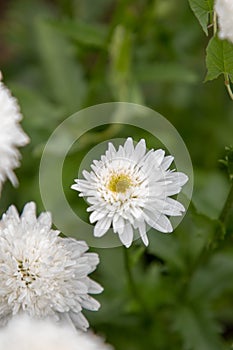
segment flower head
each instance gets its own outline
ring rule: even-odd
[[[32,317],[41,318],[51,317],[57,319],[68,316],[77,327],[84,329],[88,328],[88,322],[81,312],[83,308],[96,311],[99,307],[99,303],[88,294],[102,292],[102,287],[87,276],[94,271],[99,261],[98,255],[94,253],[87,253],[88,247],[85,242],[69,238],[61,238],[58,231],[51,229],[51,215],[47,212],[43,213],[37,218],[35,213],[36,205],[32,202],[25,205],[23,212],[20,218],[15,207],[11,206],[3,216],[0,222],[0,319],[4,324],[12,316],[24,311]]]
[[[127,247],[131,245],[133,238],[133,230],[138,229],[144,244],[148,246],[148,239],[146,233],[146,224],[162,232],[172,232],[172,226],[167,216],[180,216],[185,210],[182,204],[175,200],[169,197],[180,192],[183,185],[187,182],[188,178],[184,173],[172,171],[168,169],[173,160],[173,156],[166,156],[163,150],[151,150],[147,153],[145,140],[143,139],[134,147],[132,138],[128,138],[123,146],[116,150],[112,143],[109,143],[108,149],[98,162],[96,159],[91,166],[92,172],[83,171],[83,175],[85,179],[76,179],[72,188],[80,192],[80,196],[84,196],[91,205],[87,210],[91,212],[90,221],[92,223],[96,222],[94,229],[94,236],[99,237],[105,234],[111,226],[114,232],[119,234],[120,241]]]
[[[113,348],[103,342],[105,341],[91,333],[86,333],[76,330],[69,325],[64,323],[60,324],[55,323],[50,320],[40,320],[32,319],[25,315],[20,315],[11,320],[7,326],[0,329],[0,349],[17,350],[75,350],[79,349],[84,350],[111,350]]]
[[[18,148],[26,145],[29,141],[29,139],[22,129],[19,123],[22,118],[17,101],[14,97],[12,97],[10,92],[1,81],[0,81],[0,122],[1,126],[0,131],[0,190],[1,192],[2,185],[6,180],[7,178],[11,181],[14,186],[16,186],[18,182],[13,170],[20,166],[20,154]],[[0,73],[0,80],[1,80],[1,71]]]
[[[231,0],[216,0],[215,5],[215,10],[218,16],[218,21],[220,29],[219,33],[219,37],[222,39],[227,39],[233,42],[233,1]]]

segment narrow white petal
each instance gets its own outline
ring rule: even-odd
[[[124,148],[120,145],[118,150],[116,154],[116,156],[121,158],[124,157],[125,157],[125,152]]]
[[[123,218],[121,216],[114,216],[112,224],[113,224],[113,230],[116,234],[117,233],[121,234],[123,231],[125,226],[125,222]],[[117,217],[117,219],[115,218]]]
[[[178,186],[182,187],[188,180],[188,176],[185,174],[181,172],[169,172],[171,173],[166,176],[167,181],[168,180],[171,180],[173,182]]]
[[[97,237],[101,237],[107,232],[110,227],[111,223],[111,219],[107,217],[106,217],[102,219],[97,222],[94,228],[94,236]]]
[[[38,218],[38,221],[40,225],[43,225],[50,228],[52,224],[52,218],[51,213],[47,212],[44,212],[43,214],[42,212]]]
[[[164,171],[168,169],[172,163],[174,159],[174,157],[172,156],[168,156],[164,157],[164,158],[162,162],[161,167]]]
[[[90,279],[87,281],[89,282],[88,285],[88,292],[92,294],[98,294],[102,292],[103,291],[103,287],[98,283]]]
[[[133,238],[133,229],[131,225],[130,224],[126,224],[124,228],[124,229],[123,233],[119,235],[119,237],[122,243],[128,248],[132,244]]]
[[[135,149],[133,158],[137,161],[141,161],[139,160],[145,155],[146,151],[146,144],[144,139],[141,139],[136,146]]]
[[[147,215],[146,220],[149,225],[159,231],[166,233],[172,232],[173,230],[172,226],[168,218],[164,215],[163,214],[157,215],[156,216],[149,212],[147,212]]]
[[[86,295],[84,299],[81,302],[82,307],[88,310],[95,311],[97,311],[100,307],[100,303],[96,300],[88,295]]]
[[[80,312],[81,313],[71,313],[70,316],[72,321],[76,326],[84,331],[86,331],[89,326],[89,324],[87,320],[84,315]]]
[[[111,143],[109,143],[108,146],[108,151],[106,153],[107,158],[113,158],[111,157],[115,156],[116,152],[116,150],[113,144]]]
[[[182,215],[183,212],[185,212],[185,209],[183,205],[179,202],[178,201],[171,198],[167,198],[165,207],[163,211],[164,214],[171,216],[178,216]]]
[[[6,217],[8,220],[8,218],[12,218],[17,220],[18,222],[19,220],[19,215],[17,210],[15,206],[13,205],[11,205],[8,209],[6,213],[7,214],[3,214],[3,221]]]
[[[104,218],[102,217],[105,217],[105,212],[101,212],[95,211],[91,213],[89,217],[90,223],[93,223]]]
[[[153,155],[154,157],[154,163],[155,161],[157,166],[158,165],[160,166],[164,158],[165,152],[165,151],[161,149],[157,149],[159,150],[154,151]]]
[[[137,224],[139,231],[140,235],[144,244],[146,245],[144,246],[148,246],[149,243],[148,238],[146,232],[146,225],[144,221],[140,222],[138,222],[138,226]]]
[[[34,202],[30,202],[26,204],[23,210],[21,217],[21,219],[25,219],[28,222],[32,224],[36,223],[37,219],[36,218],[36,206]]]
[[[125,152],[127,157],[131,157],[134,151],[133,141],[132,138],[129,137],[129,139],[128,137],[124,145]]]

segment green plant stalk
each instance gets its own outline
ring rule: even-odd
[[[149,314],[149,313],[146,306],[144,301],[139,292],[137,286],[133,277],[132,271],[130,265],[130,259],[129,252],[128,248],[123,247],[124,251],[124,258],[126,273],[129,286],[129,287],[134,298],[138,303],[139,306],[141,307],[142,311]]]
[[[225,81],[225,85],[227,89],[229,95],[232,100],[233,100],[233,93],[231,88],[230,81],[228,76],[229,75],[225,73],[224,76]]]
[[[231,99],[233,100],[233,94],[230,83],[229,77],[227,73],[224,73],[224,75],[225,85],[228,93]],[[213,28],[213,33],[214,37],[216,35],[218,30],[217,21],[217,15],[215,11],[213,13],[213,24],[212,22]]]

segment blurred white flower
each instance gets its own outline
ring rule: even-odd
[[[10,92],[2,82],[0,81],[0,191],[1,193],[2,184],[6,181],[7,177],[15,187],[18,183],[17,179],[13,171],[16,168],[20,166],[20,160],[21,156],[18,148],[26,145],[29,141],[29,139],[22,129],[19,123],[22,118],[17,100],[13,97]],[[1,81],[1,71],[0,73],[0,79]]]
[[[216,0],[215,3],[215,10],[218,17],[219,31],[219,37],[222,39],[227,39],[233,42],[233,1],[231,0]]]
[[[168,169],[173,160],[172,156],[165,156],[165,152],[161,149],[154,151],[153,149],[146,153],[146,144],[144,138],[134,147],[132,138],[128,138],[123,146],[116,150],[111,142],[109,144],[108,149],[102,157],[100,161],[94,160],[91,166],[92,172],[83,171],[83,175],[86,179],[75,179],[76,184],[72,185],[72,189],[76,190],[80,192],[79,196],[85,196],[91,205],[87,210],[91,212],[90,219],[91,223],[97,222],[94,228],[94,236],[99,237],[103,236],[112,225],[114,232],[119,234],[120,241],[127,247],[131,245],[133,238],[133,229],[138,229],[144,244],[148,246],[148,239],[146,233],[146,224],[162,232],[171,232],[173,228],[167,216],[180,216],[185,210],[182,204],[175,200],[169,197],[180,192],[183,185],[187,182],[188,178],[184,173],[172,171]]]
[[[91,333],[86,333],[76,330],[67,324],[59,324],[55,323],[50,320],[42,320],[30,319],[28,316],[22,315],[12,319],[7,326],[0,329],[0,349],[15,350],[111,350],[113,348],[103,342],[105,341]]]
[[[98,255],[94,253],[86,253],[88,247],[85,242],[69,238],[61,238],[58,231],[51,229],[52,222],[50,213],[44,212],[37,219],[35,203],[31,202],[26,205],[20,218],[14,205],[10,207],[0,222],[0,320],[4,325],[10,317],[22,311],[34,317],[43,318],[49,316],[58,320],[64,317],[69,317],[76,326],[84,330],[88,327],[88,322],[81,312],[83,307],[90,310],[98,310],[100,305],[94,298],[90,297],[88,293],[98,293],[102,292],[102,287],[87,276],[95,270],[99,260]]]

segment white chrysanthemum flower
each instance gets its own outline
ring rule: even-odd
[[[90,350],[111,350],[113,348],[103,342],[105,341],[91,333],[86,333],[76,330],[67,324],[59,324],[55,323],[50,320],[38,320],[32,319],[25,315],[21,315],[12,319],[7,326],[0,329],[0,349],[15,350]]]
[[[148,246],[148,239],[146,233],[146,224],[162,232],[171,232],[173,228],[167,216],[180,216],[185,210],[182,204],[175,200],[169,197],[179,193],[183,185],[187,182],[188,178],[184,173],[172,171],[168,169],[173,160],[173,156],[165,156],[165,152],[161,149],[154,151],[153,149],[146,153],[146,144],[144,138],[134,147],[132,138],[128,138],[123,146],[116,150],[111,142],[104,156],[102,156],[100,161],[94,160],[91,166],[92,172],[83,171],[83,175],[86,179],[76,179],[72,188],[80,192],[79,196],[85,196],[91,205],[87,210],[91,212],[90,221],[92,223],[96,222],[94,229],[94,236],[99,237],[103,236],[108,230],[111,224],[114,232],[119,234],[120,241],[127,247],[131,245],[133,238],[133,229],[138,229],[144,244]]]
[[[29,141],[29,139],[22,129],[19,123],[22,118],[17,100],[13,97],[10,92],[0,80],[0,144],[0,191],[1,193],[2,184],[6,181],[7,177],[15,187],[18,182],[13,170],[20,166],[20,160],[21,156],[18,148],[26,145]],[[1,81],[1,71],[0,73],[0,79]]]
[[[216,0],[215,5],[215,10],[217,14],[218,18],[219,29],[219,37],[222,39],[227,39],[233,42],[233,1],[231,0]]]
[[[52,317],[58,320],[68,316],[76,326],[84,330],[88,327],[88,322],[81,312],[83,307],[90,310],[98,310],[100,305],[94,298],[90,297],[88,293],[94,294],[102,292],[102,287],[87,276],[96,268],[99,261],[98,255],[94,253],[86,253],[88,247],[85,242],[69,238],[60,238],[59,231],[51,229],[52,222],[50,213],[44,212],[37,218],[35,213],[36,209],[35,203],[31,202],[25,205],[23,212],[20,218],[15,207],[11,206],[3,216],[0,222],[0,320],[4,325],[10,317],[24,311],[32,317],[41,318]]]

